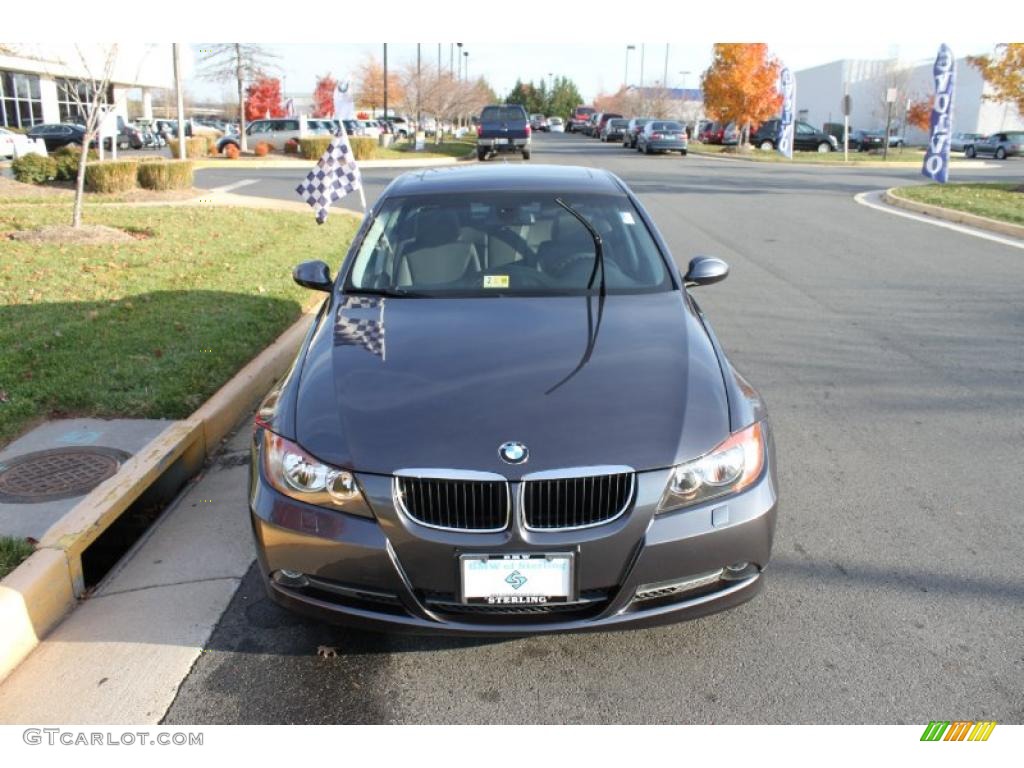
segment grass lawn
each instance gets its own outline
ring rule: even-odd
[[[34,547],[22,539],[0,536],[0,579],[4,578],[7,574],[14,570],[23,560],[33,553]]]
[[[474,154],[476,145],[475,140],[469,139],[462,140],[454,139],[446,140],[439,145],[427,139],[425,149],[419,153],[415,151],[413,142],[404,143],[395,150],[394,155],[386,155],[382,154],[393,150],[380,148],[381,158],[392,157],[406,159],[411,156],[435,158],[440,157],[460,157]]]
[[[881,153],[859,152],[849,151],[849,163],[843,161],[842,149],[838,152],[821,153],[808,151],[794,151],[792,161],[786,158],[776,151],[764,151],[755,149],[742,153],[735,152],[735,148],[721,145],[709,145],[691,141],[689,151],[695,154],[719,154],[729,157],[737,157],[761,162],[790,163],[820,163],[841,165],[867,163],[923,163],[924,150],[912,148],[890,148],[887,159],[883,160]]]
[[[37,204],[0,207],[0,402],[0,447],[40,419],[61,416],[178,418],[186,416],[296,320],[313,295],[292,282],[291,269],[298,261],[321,258],[337,270],[358,225],[356,218],[336,212],[320,227],[312,215],[246,208],[153,207],[138,208],[86,205],[85,223],[111,226],[132,232],[136,238],[127,243],[99,245],[21,242],[7,238],[10,231],[68,222],[68,204]]]
[[[903,187],[894,191],[899,196],[917,202],[944,207],[1024,226],[1024,185],[1008,183],[964,183],[962,184],[931,184]]]

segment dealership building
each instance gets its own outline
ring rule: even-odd
[[[905,124],[905,118],[909,103],[931,98],[934,91],[932,73],[933,61],[908,64],[890,60],[841,60],[795,72],[796,86],[797,118],[820,128],[827,123],[843,123],[842,104],[844,93],[849,93],[852,102],[850,120],[851,129],[884,130],[888,111],[886,100],[888,89],[895,88],[897,97],[892,106],[892,125],[910,144],[925,144],[927,133]],[[1012,104],[982,99],[991,90],[978,70],[969,64],[966,58],[956,59],[956,83],[954,97],[953,131],[988,134],[999,131],[1024,129],[1024,119]]]
[[[107,58],[107,48],[99,46],[12,44],[5,44],[6,48],[0,52],[0,126],[26,129],[39,123],[80,122],[75,95],[88,100],[92,80],[102,80]],[[111,81],[106,93],[106,103],[113,105],[114,112],[123,117],[152,119],[153,90],[173,88],[173,64],[170,44],[119,44],[113,63]],[[129,115],[129,101],[136,105],[135,114]]]

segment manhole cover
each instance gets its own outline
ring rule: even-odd
[[[11,503],[36,503],[69,498],[86,494],[106,479],[114,475],[119,467],[131,455],[123,451],[110,448],[89,446],[53,449],[29,453],[0,463],[0,502]]]

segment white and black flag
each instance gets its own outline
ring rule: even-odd
[[[297,187],[296,191],[314,210],[318,224],[322,224],[326,219],[329,206],[335,201],[354,191],[359,191],[364,210],[366,206],[362,191],[361,176],[351,148],[344,124],[339,121],[339,131],[304,182]]]

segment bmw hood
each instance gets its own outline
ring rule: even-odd
[[[638,295],[508,298],[406,299],[350,296],[335,304],[311,337],[297,385],[294,426],[296,441],[320,460],[357,471],[384,474],[411,468],[441,468],[495,472],[513,480],[535,471],[604,465],[626,465],[638,470],[659,469],[702,454],[720,442],[729,432],[728,405],[720,365],[698,318],[688,310],[679,291]],[[530,453],[524,463],[512,465],[499,458],[499,447],[511,440],[524,444]]]

